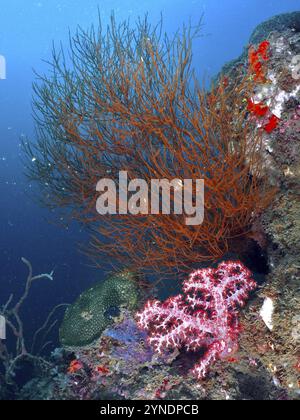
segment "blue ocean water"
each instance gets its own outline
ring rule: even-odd
[[[60,214],[51,214],[32,199],[32,187],[24,175],[20,144],[23,137],[34,138],[34,129],[31,109],[32,83],[34,79],[34,68],[39,74],[48,71],[46,62],[51,56],[52,43],[67,45],[69,31],[73,32],[78,24],[85,28],[97,22],[98,7],[104,24],[108,22],[111,12],[115,12],[118,21],[129,18],[133,21],[148,12],[150,21],[154,23],[158,21],[162,12],[166,32],[173,33],[180,26],[191,19],[195,24],[203,14],[203,37],[196,41],[194,50],[195,64],[201,75],[212,76],[217,73],[226,62],[238,56],[247,42],[252,31],[258,24],[276,14],[298,10],[299,0],[223,0],[61,0],[0,0],[0,55],[5,56],[7,78],[0,81],[0,261],[0,303],[5,301],[11,292],[20,293],[27,273],[20,257],[25,257],[31,261],[36,273],[55,271],[55,283],[45,281],[35,286],[34,292],[28,301],[26,317],[27,329],[34,329],[44,319],[46,311],[56,304],[65,301],[70,302],[91,283],[102,278],[103,274],[98,270],[88,266],[88,261],[79,253],[77,244],[88,239],[76,224],[64,229],[56,225]]]

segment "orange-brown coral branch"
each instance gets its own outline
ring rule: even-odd
[[[39,99],[35,105],[40,115],[37,120],[40,133],[37,149],[31,153],[38,153],[35,170],[30,169],[33,177],[46,183],[53,205],[72,208],[73,216],[93,229],[90,253],[98,261],[103,261],[103,256],[109,256],[110,260],[160,273],[189,270],[194,264],[220,258],[230,249],[233,238],[246,234],[252,222],[262,209],[269,204],[273,193],[268,187],[261,171],[261,134],[247,117],[248,99],[253,91],[253,80],[246,72],[235,82],[221,81],[208,92],[197,83],[192,68],[192,37],[190,29],[170,40],[158,37],[156,28],[152,32],[146,21],[133,30],[126,24],[119,26],[112,20],[112,27],[105,36],[93,33],[80,33],[71,41],[73,65],[72,71],[67,70],[54,54],[54,77],[43,79],[42,87],[35,88]],[[151,179],[205,179],[205,218],[201,226],[187,226],[184,215],[124,215],[100,217],[96,211],[96,184],[102,177],[109,177],[118,182],[118,172],[127,171],[129,180],[141,178],[150,185]],[[173,204],[175,199],[172,191],[171,197]]]

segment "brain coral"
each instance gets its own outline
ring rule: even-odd
[[[63,322],[60,329],[60,341],[62,345],[70,347],[87,345],[96,340],[107,327],[113,323],[110,313],[123,307],[130,311],[136,308],[139,296],[137,283],[134,274],[126,271],[111,276],[105,281],[97,284],[83,293],[66,311]]]

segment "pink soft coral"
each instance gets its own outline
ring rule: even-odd
[[[184,348],[188,351],[196,351],[205,348],[206,352],[199,362],[194,367],[192,372],[198,379],[205,378],[209,365],[218,359],[232,355],[237,348],[237,341],[239,333],[238,308],[243,306],[251,291],[256,288],[256,283],[252,280],[250,271],[240,262],[227,261],[220,264],[216,269],[208,268],[195,271],[190,276],[183,284],[184,295],[175,296],[162,303],[158,301],[149,301],[142,312],[137,314],[138,325],[149,332],[149,341],[159,353],[163,353],[166,349],[176,349]]]

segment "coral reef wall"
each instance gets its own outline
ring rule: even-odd
[[[276,17],[258,27],[251,36],[251,43],[255,43],[267,38],[270,44],[271,54],[268,64],[267,78],[270,84],[259,86],[256,93],[257,99],[265,101],[279,120],[277,128],[271,133],[265,133],[264,138],[265,169],[271,182],[279,188],[272,207],[264,213],[261,219],[253,228],[253,235],[261,244],[266,246],[270,272],[264,285],[246,315],[243,323],[245,328],[241,341],[242,352],[249,356],[257,371],[266,371],[278,389],[283,389],[287,398],[299,398],[300,392],[300,242],[300,93],[300,76],[299,72],[300,54],[300,12]]]

